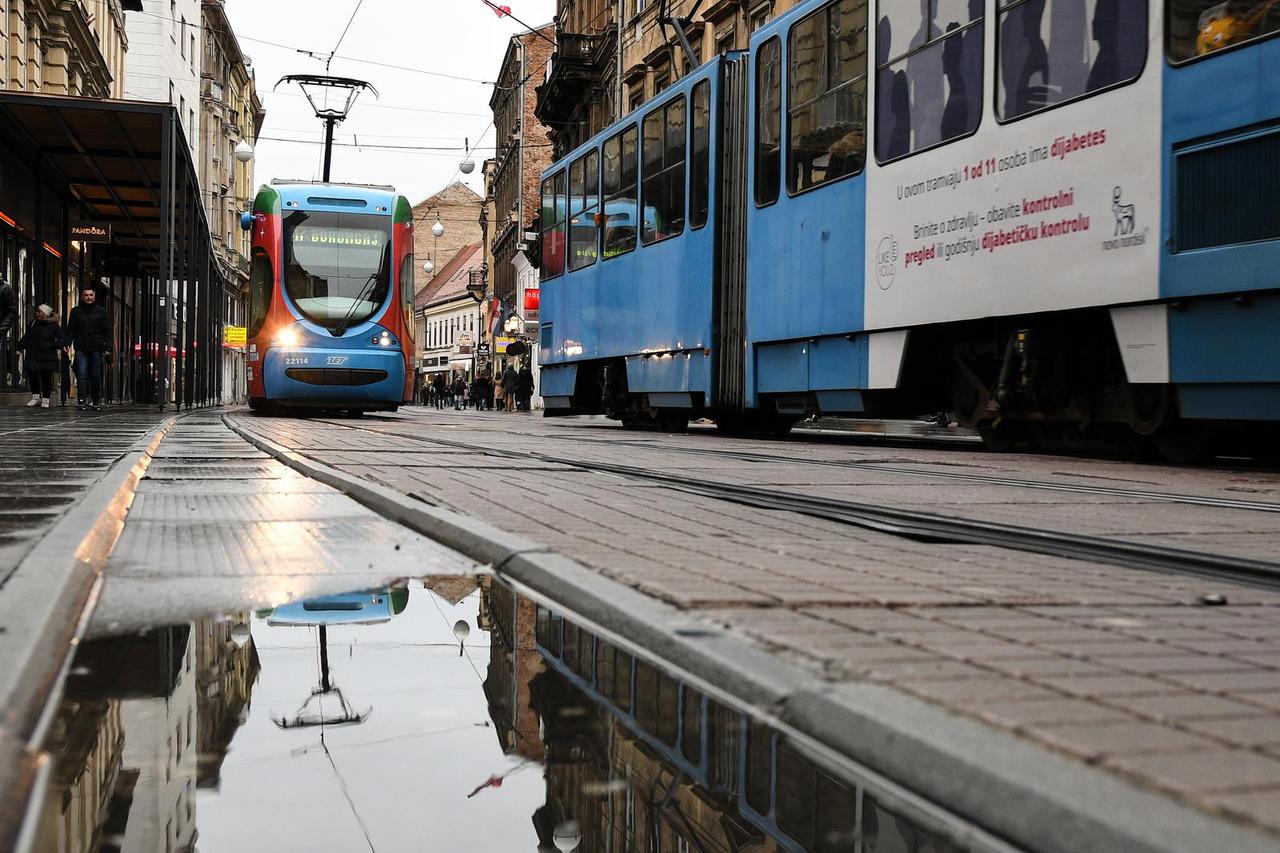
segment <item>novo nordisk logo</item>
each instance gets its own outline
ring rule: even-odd
[[[1104,251],[1143,245],[1146,241],[1148,229],[1144,227],[1141,232],[1137,232],[1136,204],[1123,202],[1123,191],[1121,186],[1114,186],[1112,193],[1112,203],[1111,207],[1115,222],[1112,239],[1102,241],[1102,247]]]

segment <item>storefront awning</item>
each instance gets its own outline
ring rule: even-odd
[[[155,275],[169,262],[163,249],[174,244],[174,278],[186,278],[185,265],[211,245],[192,157],[174,106],[163,103],[88,99],[12,92],[0,94],[0,143],[35,175],[43,186],[62,189],[78,200],[88,217],[111,224],[114,244],[138,250],[140,264]],[[171,211],[171,222],[165,223],[161,210]]]

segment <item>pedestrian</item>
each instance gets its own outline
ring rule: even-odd
[[[442,409],[444,404],[445,396],[445,381],[442,373],[436,373],[433,378],[432,385],[434,401],[436,409]]]
[[[505,396],[505,392],[500,374],[492,379],[494,405],[493,407],[495,411],[505,411],[506,405]]]
[[[32,396],[26,406],[33,407],[50,408],[53,373],[59,366],[59,352],[63,343],[63,335],[52,308],[46,304],[38,305],[36,319],[17,343],[16,349],[25,351],[24,363]]]
[[[74,346],[74,360],[77,383],[77,407],[83,409],[87,406],[94,411],[100,409],[101,403],[104,362],[109,362],[112,356],[112,331],[110,318],[105,308],[96,303],[96,291],[90,287],[84,287],[81,292],[79,304],[71,310],[68,318],[64,343]]]
[[[504,370],[501,377],[501,381],[505,403],[505,411],[510,412],[515,411],[515,399],[517,391],[518,379],[516,372],[512,365],[508,364]]]
[[[534,378],[530,366],[526,363],[521,368],[517,377],[517,393],[519,406],[521,411],[528,412],[531,410],[531,399],[534,388]]]
[[[481,374],[477,373],[473,378],[469,387],[469,392],[470,400],[477,411],[481,411],[483,406],[483,379]]]
[[[451,387],[453,398],[453,406],[456,412],[466,407],[466,401],[465,397],[467,390],[467,384],[462,374],[456,374]]]
[[[10,331],[17,322],[17,295],[12,285],[4,278],[0,276],[0,388],[8,386],[9,355],[7,344]]]

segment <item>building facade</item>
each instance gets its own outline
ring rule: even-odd
[[[468,292],[468,285],[480,277],[484,256],[481,245],[478,241],[460,249],[451,260],[418,295],[415,304],[417,342],[420,355],[420,374],[423,383],[428,383],[435,374],[444,373],[447,381],[453,374],[463,373],[469,378],[474,376],[477,346],[480,342],[481,307]]]
[[[451,262],[461,249],[482,242],[480,217],[483,200],[475,191],[459,180],[413,206],[415,226],[414,239],[414,257],[421,267],[416,271],[418,292],[425,290],[436,276]],[[443,233],[437,238],[431,229],[438,220],[443,228]],[[429,259],[432,264],[432,271],[427,273],[422,265]]]
[[[541,172],[552,163],[551,143],[547,127],[537,120],[535,80],[546,70],[554,48],[554,23],[540,29],[511,38],[499,72],[490,105],[493,111],[496,140],[493,177],[494,215],[488,226],[494,262],[490,271],[490,292],[502,303],[503,319],[515,308],[516,282],[515,255],[527,249],[526,232],[535,232],[538,219]]]
[[[222,309],[227,327],[242,327],[245,323],[245,308],[249,276],[249,233],[239,228],[239,212],[251,209],[254,194],[253,161],[236,156],[241,141],[254,148],[265,117],[250,59],[243,53],[226,14],[223,0],[203,0],[201,7],[201,70],[199,178],[202,199],[214,244],[214,259],[225,283]],[[245,356],[241,346],[222,347],[223,402],[240,402],[245,392]]]
[[[177,108],[185,140],[193,156],[199,161],[200,139],[201,50],[199,37],[202,17],[201,0],[142,0],[142,12],[127,15],[128,51],[125,56],[125,99],[170,103]]]
[[[83,0],[73,3],[54,0],[9,0],[0,7],[0,52],[4,57],[4,73],[0,88],[16,91],[98,98],[119,98],[124,96],[125,56],[129,46],[124,13],[126,9],[141,10],[141,0]]]
[[[618,61],[619,25],[619,3],[608,0],[561,0],[557,5],[555,50],[546,72],[538,77],[536,116],[548,129],[553,145],[554,159],[558,159],[606,126],[619,115],[619,104],[623,103],[620,69]]]

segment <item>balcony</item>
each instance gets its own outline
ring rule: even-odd
[[[578,106],[582,104],[589,89],[600,82],[605,55],[614,38],[614,31],[610,29],[599,35],[589,35],[561,32],[557,33],[557,48],[551,60],[551,70],[545,82],[537,87],[537,100],[535,114],[542,123],[554,127],[566,124]]]

